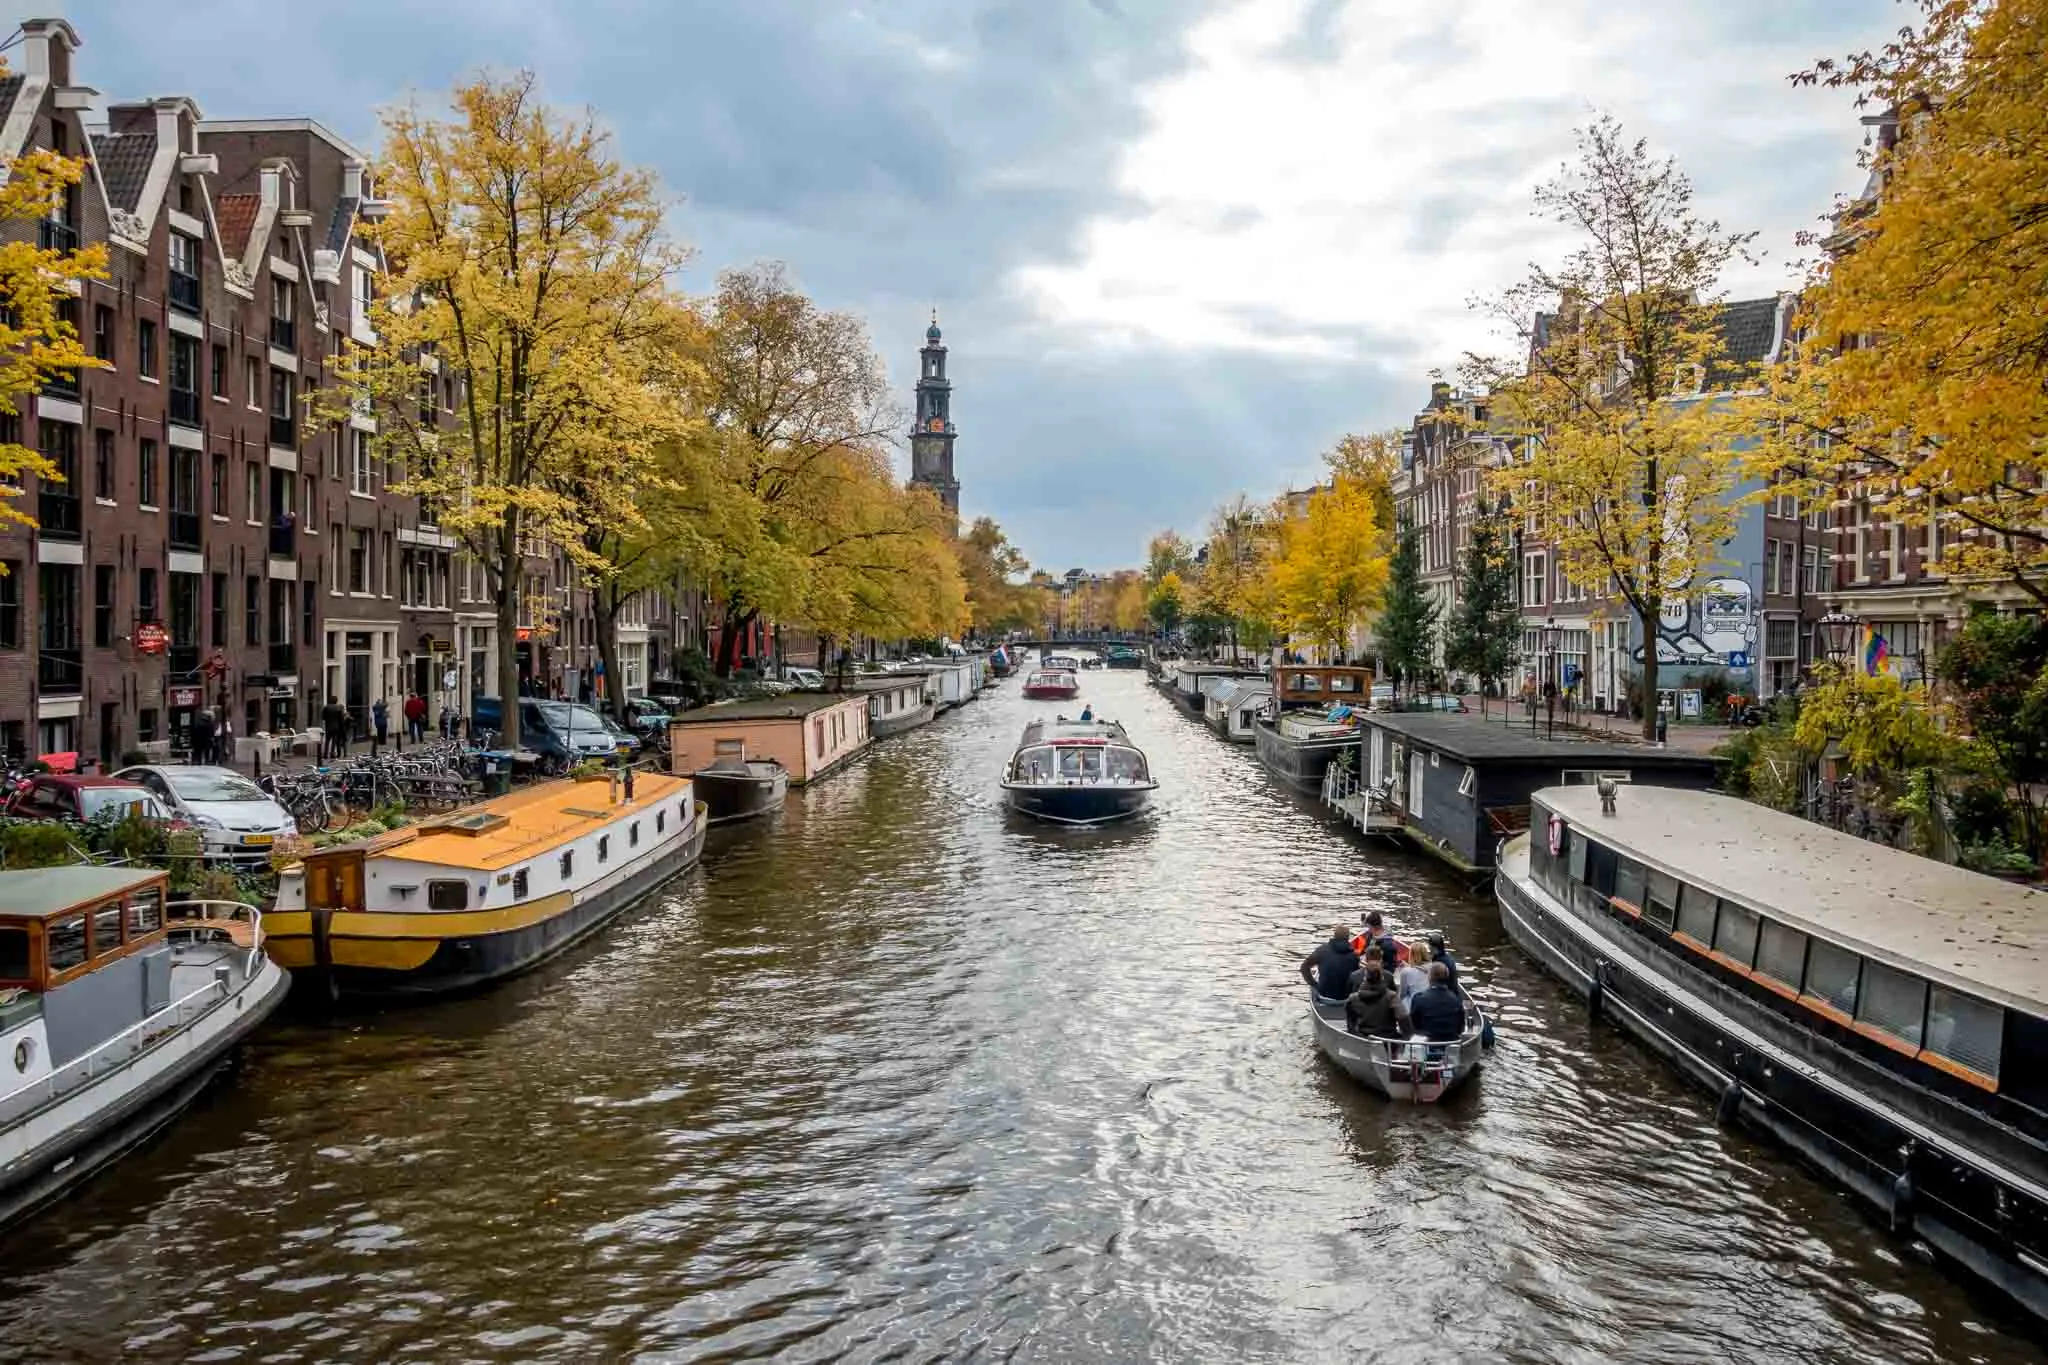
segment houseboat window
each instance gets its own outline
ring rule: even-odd
[[[559,858],[559,874],[561,879],[565,881],[570,879],[573,874],[573,861],[574,849],[563,851]]]
[[[1468,764],[1464,769],[1458,788],[1458,794],[1467,797],[1472,796],[1476,787],[1476,770]]]
[[[1631,859],[1624,857],[1618,859],[1613,897],[1639,909],[1643,903],[1645,888],[1645,870],[1643,865]]]
[[[525,899],[529,892],[529,878],[528,869],[520,868],[513,873],[511,882],[512,892],[515,900]]]
[[[461,880],[440,879],[427,882],[427,902],[429,910],[440,911],[457,911],[467,909],[469,904],[468,884]]]
[[[74,915],[47,925],[45,930],[49,971],[53,974],[69,970],[85,964],[86,958],[86,923],[84,915]]]
[[[1998,1079],[2003,1026],[2003,1011],[1988,1003],[1938,985],[1930,987],[1924,1049],[1994,1081]]]
[[[161,890],[156,887],[148,887],[132,894],[128,909],[128,936],[132,940],[161,928],[163,923]]]
[[[1807,944],[1806,935],[1768,919],[1762,923],[1755,963],[1757,973],[1796,991],[1802,988]]]
[[[1567,844],[1566,851],[1570,876],[1573,881],[1584,882],[1588,879],[1588,841],[1567,826],[1565,833]]]
[[[1833,944],[1816,939],[1812,943],[1807,965],[1807,976],[1803,993],[1819,1000],[1846,1015],[1854,1016],[1858,999],[1861,958]]]
[[[123,914],[123,906],[118,900],[98,908],[93,914],[93,956],[102,956],[118,950],[122,945],[121,925]]]
[[[1863,990],[1855,1012],[1857,1021],[1916,1047],[1922,1042],[1927,1002],[1927,983],[1922,979],[1873,962],[1865,962]]]
[[[1359,690],[1359,680],[1355,675],[1343,674],[1332,674],[1328,680],[1328,687],[1331,692],[1355,692]]]
[[[1755,912],[1728,901],[1722,901],[1712,946],[1715,951],[1742,967],[1749,968],[1754,961],[1758,935],[1759,919]]]
[[[664,811],[656,811],[656,830],[658,835],[665,832],[665,823],[666,815]]]
[[[26,927],[0,927],[0,984],[26,982],[30,974],[30,933]]]
[[[1602,898],[1614,896],[1617,876],[1619,856],[1613,848],[1590,840],[1587,855],[1587,883]]]
[[[2002,1058],[2009,1055],[2015,1062],[2000,1083],[2001,1094],[2043,1113],[2048,1113],[2048,1020],[2014,1010],[2006,1012],[2006,1032]]]
[[[601,863],[607,861],[609,856],[609,835],[599,837],[598,846],[598,858]]]
[[[1663,872],[1652,869],[1648,871],[1648,882],[1645,901],[1642,907],[1645,920],[1668,932],[1675,926],[1677,909],[1680,896],[1679,884],[1675,878]]]
[[[640,825],[639,821],[633,821],[629,828],[629,847],[637,847],[640,840]]]
[[[1687,883],[1682,886],[1676,931],[1704,946],[1712,943],[1715,918],[1716,897]]]

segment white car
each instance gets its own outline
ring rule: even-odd
[[[232,769],[217,766],[141,765],[120,770],[114,777],[141,784],[159,796],[176,817],[201,830],[206,857],[261,863],[279,840],[299,833],[293,817],[249,779]]]
[[[787,667],[783,670],[784,680],[796,690],[803,691],[825,691],[826,681],[824,674],[815,668],[799,667]]]

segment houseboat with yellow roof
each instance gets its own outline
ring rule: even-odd
[[[413,996],[473,988],[530,969],[581,940],[625,908],[696,862],[703,845],[708,816],[687,777],[640,771],[627,780],[546,782],[421,825],[353,844],[311,852],[281,875],[275,910],[266,918],[271,956],[333,999],[351,995]]]

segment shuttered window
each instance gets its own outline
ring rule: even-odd
[[[1682,887],[1677,929],[1703,946],[1712,943],[1715,918],[1716,897],[1688,884]]]
[[[1859,979],[1862,963],[1857,955],[1830,943],[1816,939],[1811,943],[1804,993],[1814,997],[1847,1015],[1855,1015],[1859,991]]]
[[[1643,918],[1661,929],[1670,930],[1675,924],[1680,893],[1678,881],[1668,874],[1653,869],[1648,872],[1648,883]]]
[[[1613,896],[1639,909],[1644,898],[1645,884],[1645,870],[1642,864],[1624,857],[1618,860]]]
[[[1772,921],[1765,921],[1761,929],[1755,963],[1757,973],[1796,991],[1802,987],[1807,938],[1804,934]]]
[[[1858,1022],[1917,1048],[1922,1041],[1927,1002],[1927,983],[1922,979],[1873,962],[1865,962],[1863,988],[1856,1012]]]
[[[2001,1008],[1938,985],[1930,988],[1927,1008],[1925,1049],[1995,1081],[1998,1077],[2004,1020]]]
[[[1714,950],[1743,967],[1748,968],[1754,960],[1758,936],[1759,918],[1754,912],[1731,902],[1723,901],[1720,906],[1713,944]]]

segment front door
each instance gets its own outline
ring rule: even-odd
[[[350,715],[352,732],[359,735],[368,729],[368,708],[370,700],[371,659],[368,653],[351,650],[346,657],[344,687],[344,705]]]
[[[1422,811],[1422,805],[1425,764],[1424,754],[1420,751],[1411,751],[1408,758],[1408,780],[1406,798],[1406,807],[1409,814],[1420,817]]]

